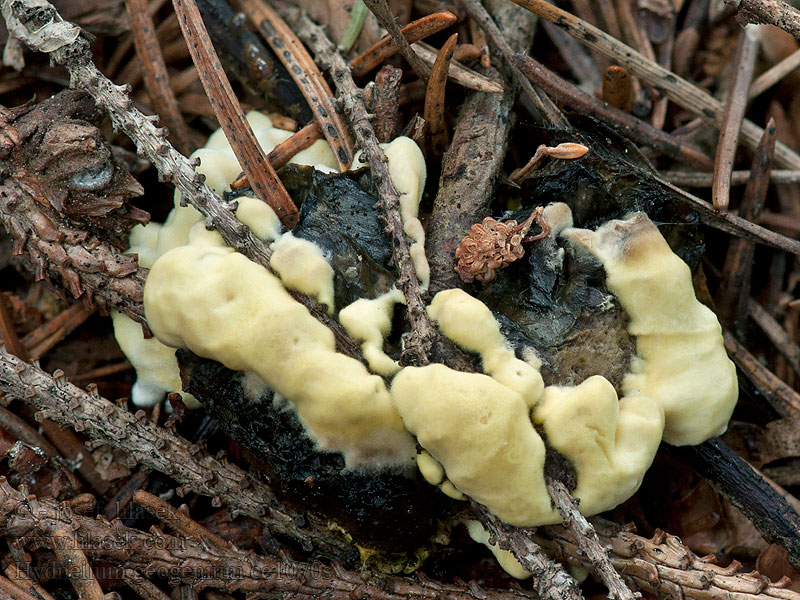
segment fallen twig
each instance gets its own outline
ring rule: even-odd
[[[504,86],[496,79],[490,78],[463,65],[454,59],[450,61],[448,72],[448,77],[454,82],[468,89],[492,93],[499,93],[504,90]],[[434,63],[438,55],[439,51],[422,41],[411,44],[422,60],[431,65]]]
[[[52,377],[34,365],[26,364],[0,347],[0,389],[11,397],[19,399],[40,411],[38,419],[47,419],[75,428],[94,440],[93,447],[105,444],[126,452],[134,463],[138,462],[168,475],[182,485],[181,494],[190,491],[217,499],[217,503],[223,502],[235,512],[257,519],[273,531],[294,539],[324,555],[340,558],[347,555],[350,545],[311,515],[304,516],[310,526],[298,529],[294,521],[297,515],[288,512],[279,505],[269,487],[231,463],[213,458],[183,438],[151,423],[141,410],[135,415],[99,396],[96,392],[85,392],[67,381],[62,372],[56,372]]]
[[[188,157],[192,150],[188,130],[180,110],[174,93],[169,83],[169,77],[160,46],[156,37],[156,29],[147,5],[146,0],[128,0],[125,4],[130,23],[137,54],[142,62],[144,83],[151,101],[155,113],[161,115],[164,123],[168,128],[174,144],[181,153]]]
[[[401,29],[402,37],[410,44],[417,42],[452,25],[458,18],[451,13],[445,11],[428,15],[410,23]],[[353,77],[363,76],[378,66],[397,52],[399,48],[394,44],[391,36],[387,36],[378,41],[369,49],[351,61],[351,65]]]
[[[529,56],[518,55],[513,58],[523,73],[547,93],[559,99],[572,108],[599,119],[619,132],[639,143],[648,145],[665,154],[697,168],[711,170],[714,162],[699,149],[681,141],[626,112],[607,105],[600,100],[560,77]]]
[[[36,536],[42,526],[70,530],[76,541],[75,547],[94,560],[121,566],[125,569],[126,579],[133,582],[136,572],[147,576],[164,574],[171,582],[187,584],[198,590],[213,589],[274,597],[318,598],[323,596],[332,600],[349,600],[356,597],[373,598],[377,600],[429,600],[446,597],[450,600],[524,600],[530,596],[520,590],[495,590],[482,588],[476,583],[443,584],[424,577],[414,579],[375,574],[365,577],[360,573],[346,570],[338,564],[327,566],[320,563],[306,563],[263,556],[239,550],[229,545],[222,547],[206,544],[191,537],[169,535],[155,531],[148,533],[124,526],[119,520],[113,524],[104,519],[75,514],[65,505],[48,498],[27,497],[23,492],[13,489],[3,476],[0,480],[0,526],[11,543]],[[29,595],[20,598],[32,600]]]
[[[480,517],[480,521],[490,535],[489,541],[504,550],[510,551],[523,568],[532,575],[538,595],[541,600],[583,600],[583,595],[576,581],[564,570],[543,554],[542,550],[537,543],[533,541],[533,531],[510,526],[503,522],[479,504],[473,502],[473,508]]]
[[[104,600],[104,595],[92,571],[86,556],[70,530],[62,527],[51,531],[49,537],[51,547],[55,553],[58,561],[65,570],[80,600]],[[51,528],[45,526],[46,530]]]
[[[781,324],[760,304],[751,298],[747,305],[749,315],[758,325],[784,357],[794,371],[800,376],[800,345],[795,341]]]
[[[353,159],[353,142],[341,116],[336,110],[331,99],[333,94],[318,68],[296,36],[274,9],[262,0],[238,0],[238,6],[256,26],[285,67],[303,94],[320,126],[321,131],[330,145],[341,171],[348,170]]]
[[[800,11],[781,0],[724,0],[726,4],[739,11],[737,17],[743,23],[761,23],[773,25],[791,34],[796,38],[800,40]]]
[[[578,510],[576,501],[562,482],[545,475],[545,481],[548,492],[563,520],[562,526],[572,532],[577,541],[579,554],[587,559],[594,570],[610,591],[608,597],[617,600],[632,600],[642,595],[633,593],[625,583],[620,575],[614,568],[609,560],[608,553],[600,542],[596,532],[592,526]]]
[[[591,48],[596,50],[627,69],[631,74],[659,89],[671,100],[696,114],[717,127],[721,125],[724,114],[724,106],[705,91],[681,78],[601,30],[544,0],[513,0],[514,2],[558,26],[571,35]],[[800,169],[800,156],[786,145],[779,142],[776,146],[775,157],[778,165],[790,169]],[[763,135],[763,129],[751,121],[745,119],[742,123],[740,135],[743,142],[750,148],[755,148]]]
[[[296,224],[299,216],[298,210],[264,153],[252,130],[223,70],[197,7],[195,0],[172,0],[184,36],[210,103],[240,165],[247,175],[255,196],[271,207],[284,225],[290,229]]]
[[[712,202],[715,209],[724,212],[729,207],[730,177],[738,144],[739,133],[747,104],[747,92],[751,82],[759,45],[758,39],[752,30],[753,26],[746,26],[741,34],[735,60],[736,68],[732,86],[728,94],[719,136],[715,159],[714,178],[712,188]]]
[[[430,69],[416,54],[405,37],[396,22],[393,13],[385,0],[364,0],[365,3],[381,25],[387,30],[399,52],[409,64],[420,79],[427,82],[430,75]]]
[[[331,72],[343,112],[350,122],[356,138],[370,167],[380,204],[386,223],[386,230],[391,240],[393,261],[398,273],[397,285],[405,297],[410,330],[406,335],[403,353],[407,364],[427,364],[434,341],[442,337],[430,321],[422,298],[418,280],[409,250],[410,246],[399,212],[399,196],[390,177],[385,156],[379,145],[358,89],[353,80],[347,64],[321,28],[315,24],[304,14],[293,7],[282,6],[278,9],[293,26],[299,37],[305,41],[314,52],[318,61]]]
[[[495,22],[478,0],[459,0],[462,6],[470,17],[485,31],[488,37],[501,53],[512,74],[526,96],[541,114],[544,120],[557,128],[566,129],[570,127],[568,121],[550,98],[546,95],[541,95],[536,91],[531,83],[520,71],[512,59],[514,52]]]
[[[797,69],[800,65],[800,50],[797,50],[770,68],[753,81],[748,92],[748,99],[752,100],[776,84],[789,74]]]
[[[735,329],[738,334],[742,335],[746,324],[751,287],[751,277],[753,265],[754,245],[752,241],[736,238],[731,240],[722,273],[718,295],[717,310],[721,323],[729,328]],[[769,184],[769,177],[776,137],[775,122],[771,119],[767,125],[763,139],[752,160],[751,176],[740,205],[738,215],[743,218],[753,222],[757,221],[763,207]]]
[[[662,178],[675,185],[700,188],[708,187],[712,184],[713,174],[689,171],[675,171],[662,171],[660,174]],[[771,170],[769,177],[770,182],[778,184],[793,184],[800,183],[800,171],[790,170]],[[749,182],[751,175],[751,171],[747,170],[738,170],[731,173],[731,186],[737,186],[744,185]]]

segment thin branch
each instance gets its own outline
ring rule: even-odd
[[[712,189],[712,202],[715,209],[722,212],[726,211],[729,203],[730,179],[738,143],[739,134],[747,103],[747,93],[751,82],[760,42],[753,31],[753,26],[747,26],[741,33],[735,60],[736,67],[733,83],[728,94],[721,126],[715,159],[714,178]]]
[[[454,82],[468,89],[492,93],[502,93],[505,87],[496,79],[490,78],[467,67],[454,59],[450,61],[448,72],[448,77]],[[420,41],[411,45],[422,60],[431,65],[434,63],[438,55],[439,51],[424,42]]]
[[[523,568],[532,575],[537,593],[541,600],[583,600],[583,595],[576,581],[564,570],[545,555],[540,547],[532,539],[533,531],[520,528],[515,528],[503,522],[481,505],[473,502],[473,508],[479,516],[482,524],[490,534],[489,541],[504,550],[510,551]]]
[[[269,487],[260,480],[249,476],[237,466],[211,457],[183,438],[155,425],[144,417],[143,410],[134,415],[93,392],[85,392],[67,381],[62,372],[56,372],[52,377],[36,366],[24,363],[0,347],[0,389],[13,398],[17,398],[40,411],[37,418],[51,420],[74,428],[96,441],[92,446],[109,445],[130,455],[132,460],[169,475],[184,487],[180,492],[190,491],[217,499],[226,504],[236,513],[253,517],[275,532],[286,536],[331,557],[344,556],[350,548],[349,544],[330,531],[312,515],[304,515],[310,526],[301,529],[295,525],[296,514],[281,509]]]
[[[675,185],[700,188],[712,186],[713,173],[705,173],[689,171],[675,171],[662,171],[660,174],[662,178]],[[793,184],[800,183],[800,171],[792,170],[771,170],[769,178],[771,183],[780,184]],[[731,173],[731,186],[739,186],[747,184],[751,177],[751,170],[738,170]]]
[[[522,90],[541,114],[545,121],[551,125],[561,129],[570,129],[569,123],[559,109],[547,95],[541,95],[536,91],[531,83],[520,71],[512,59],[514,52],[509,44],[490,15],[478,0],[460,0],[461,5],[472,19],[484,30],[491,41],[499,50]]]
[[[133,494],[133,501],[147,510],[155,517],[171,528],[180,535],[193,538],[198,541],[222,548],[230,547],[228,542],[204,528],[184,513],[176,509],[162,499],[147,492],[140,488]]]
[[[156,114],[161,115],[164,123],[170,130],[170,135],[177,149],[187,157],[192,150],[188,130],[179,108],[177,100],[169,82],[169,78],[163,55],[156,36],[156,29],[147,5],[146,0],[126,0],[125,5],[130,23],[137,54],[141,61],[144,74],[144,83]]]
[[[594,571],[601,579],[609,590],[609,598],[617,600],[633,600],[641,595],[632,592],[612,565],[607,552],[599,540],[594,528],[578,510],[577,503],[563,483],[546,475],[545,481],[548,492],[563,520],[562,526],[572,532],[578,544],[579,553],[589,561]]]
[[[364,0],[365,3],[381,25],[387,30],[399,52],[409,64],[420,79],[427,82],[431,72],[430,68],[420,59],[411,47],[409,42],[404,36],[400,28],[397,24],[394,16],[385,0]]]
[[[726,4],[739,11],[737,16],[738,20],[745,23],[768,24],[773,25],[791,34],[796,38],[800,40],[800,11],[782,0],[725,0]]]
[[[445,11],[428,15],[412,22],[401,29],[402,36],[409,44],[413,44],[448,27],[457,21],[457,17],[451,13]],[[391,36],[387,36],[378,41],[369,49],[352,60],[350,64],[354,78],[361,77],[377,67],[386,60],[398,52],[398,47],[394,44]]]
[[[116,86],[99,71],[92,61],[88,42],[83,37],[69,39],[50,53],[52,60],[68,69],[73,87],[83,88],[102,106],[107,110],[115,127],[125,132],[136,144],[139,151],[148,157],[158,171],[161,178],[173,182],[182,194],[182,202],[189,202],[206,218],[206,225],[217,229],[229,246],[268,269],[271,252],[267,245],[253,234],[247,226],[236,219],[231,206],[223,202],[205,183],[205,177],[194,170],[198,162],[188,160],[175,150],[166,138],[166,131],[155,127],[152,117],[146,117],[133,104],[127,94],[128,86]],[[51,20],[41,23],[39,7],[32,11],[26,0],[3,0],[3,13],[10,28],[34,49],[41,50],[47,31],[58,33],[57,12],[52,7],[44,13]],[[100,279],[97,290],[122,295],[124,299],[109,301],[110,306],[119,307],[134,318],[143,321],[140,303],[130,307],[128,298],[141,301],[143,278],[141,271],[132,274],[129,278],[138,278],[130,290],[107,286],[108,280],[102,269],[85,274],[86,279]],[[319,320],[333,331],[339,350],[352,357],[361,358],[360,348],[336,321],[314,300],[300,294],[291,294]],[[64,260],[42,260],[48,268],[64,270]],[[133,258],[122,254],[115,264],[127,266]],[[71,285],[74,294],[83,292],[78,284],[76,289]]]
[[[65,570],[80,600],[104,600],[104,594],[92,572],[91,567],[84,553],[71,531],[66,528],[59,528],[49,533],[50,545],[54,552],[58,561]]]
[[[353,142],[341,116],[336,110],[331,99],[333,95],[327,83],[314,62],[295,34],[273,8],[262,0],[237,0],[238,6],[256,26],[302,92],[315,118],[319,122],[321,131],[330,145],[341,171],[348,170],[353,159]]]
[[[752,241],[735,238],[731,240],[723,269],[717,302],[718,314],[724,326],[734,329],[741,336],[744,332],[747,318],[750,295],[754,253],[755,249]],[[769,176],[777,136],[774,120],[770,119],[765,131],[764,137],[752,160],[751,178],[747,185],[738,213],[740,217],[754,222],[758,220],[765,201],[769,182]]]
[[[512,0],[517,4],[553,23],[583,43],[601,53],[627,69],[630,73],[663,92],[668,98],[717,127],[721,125],[724,114],[724,106],[705,91],[681,78],[601,30],[544,0]],[[800,170],[800,156],[786,145],[779,142],[776,146],[776,162],[781,167]],[[763,129],[751,121],[745,119],[742,123],[740,135],[743,142],[750,148],[756,148],[763,134]]]
[[[793,339],[782,325],[760,304],[751,298],[748,303],[748,311],[749,315],[756,323],[780,352],[795,372],[800,376],[800,345]]]
[[[360,90],[356,87],[347,64],[321,28],[315,24],[303,13],[292,7],[282,6],[279,10],[287,21],[291,23],[298,36],[305,41],[314,52],[318,61],[331,73],[343,111],[351,125],[358,143],[370,167],[385,221],[385,228],[391,240],[393,261],[398,273],[398,285],[405,297],[410,330],[405,339],[404,357],[407,363],[421,365],[429,362],[429,354],[435,341],[441,337],[430,321],[422,298],[418,280],[410,254],[409,240],[404,231],[399,209],[399,195],[393,184],[389,173],[385,155],[380,147],[362,100]]]
[[[222,128],[240,165],[247,175],[255,196],[273,209],[284,225],[290,229],[296,224],[299,216],[298,210],[264,153],[249,124],[220,63],[202,19],[195,0],[173,0],[173,5],[184,37],[206,93]]]
[[[239,550],[229,545],[225,547],[209,546],[194,538],[168,535],[156,531],[148,533],[127,527],[117,520],[113,525],[104,519],[79,515],[50,498],[34,498],[12,488],[3,476],[0,480],[0,525],[11,543],[35,535],[43,527],[71,530],[79,548],[92,559],[123,567],[126,581],[135,581],[135,573],[154,574],[167,573],[171,581],[193,586],[196,590],[211,589],[250,594],[271,598],[328,598],[332,600],[350,600],[363,597],[378,600],[432,600],[439,597],[454,600],[524,600],[531,595],[520,590],[501,590],[483,589],[476,583],[443,584],[423,577],[413,579],[374,573],[368,575],[346,570],[338,564],[328,566],[318,563],[295,562],[284,558],[273,558]],[[35,600],[23,592],[19,600]]]
[[[592,95],[563,79],[529,56],[515,55],[514,60],[524,74],[551,96],[557,97],[568,106],[598,119],[615,129],[615,130],[639,143],[648,145],[682,162],[700,168],[713,169],[713,162],[700,149],[679,140],[626,112],[607,105]]]
[[[723,331],[723,337],[726,349],[731,358],[760,392],[763,397],[777,413],[783,416],[795,415],[800,413],[800,395],[765,367],[728,331]]]
[[[748,92],[748,98],[751,100],[764,92],[782,80],[786,76],[800,67],[800,49],[798,49],[763,73],[753,81]]]

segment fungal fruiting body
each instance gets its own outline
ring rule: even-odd
[[[132,237],[143,265],[151,267],[145,289],[145,314],[158,343],[189,350],[233,369],[251,372],[292,404],[308,435],[323,449],[343,454],[347,467],[393,467],[417,463],[424,478],[454,498],[472,497],[510,525],[531,526],[560,522],[560,515],[552,508],[543,477],[547,444],[567,458],[575,469],[580,510],[588,516],[613,508],[636,492],[662,438],[673,444],[697,443],[723,431],[736,400],[736,372],[725,354],[716,317],[694,297],[689,269],[670,249],[646,215],[608,223],[595,232],[571,228],[571,213],[565,205],[552,205],[541,212],[553,231],[594,254],[605,266],[608,287],[630,316],[630,334],[636,337],[638,354],[622,386],[622,400],[608,380],[595,375],[577,386],[544,386],[536,356],[530,351],[520,359],[501,333],[499,324],[486,304],[458,288],[437,293],[428,307],[429,316],[445,336],[464,349],[480,355],[483,373],[464,373],[440,364],[403,368],[383,349],[395,304],[404,301],[397,289],[341,307],[333,306],[333,272],[321,250],[309,241],[279,234],[278,220],[266,204],[240,197],[237,214],[260,238],[273,240],[272,273],[225,246],[219,233],[205,229],[196,210],[177,206],[164,225],[138,229]],[[422,285],[428,284],[423,250],[424,234],[417,213],[426,171],[421,152],[411,140],[401,138],[385,146],[393,183],[401,194],[400,207],[406,232],[414,241],[412,256]],[[333,333],[288,293],[291,288],[323,302],[363,348],[368,366],[336,351]],[[206,174],[220,192],[239,172],[221,135],[215,134],[204,152]],[[178,385],[173,370],[152,385],[156,391]],[[138,368],[155,370],[152,364],[137,360],[131,359]]]
[[[564,235],[596,256],[605,267],[608,288],[616,297],[630,318],[629,333],[636,338],[637,354],[622,385],[625,395],[640,393],[656,399],[664,409],[665,419],[664,441],[674,445],[694,445],[724,432],[738,398],[738,386],[735,367],[725,351],[720,325],[714,313],[695,298],[690,269],[671,249],[649,218],[641,212],[626,219],[610,221],[594,232],[576,229],[564,231]]]
[[[156,338],[144,338],[141,328],[122,313],[113,315],[115,336],[121,348],[136,370],[138,379],[131,392],[131,401],[138,406],[151,406],[161,401],[168,392],[181,391],[175,349],[167,347]],[[165,252],[187,244],[190,229],[203,218],[195,208],[180,205],[180,192],[175,192],[174,207],[163,224],[152,222],[134,227],[130,235],[130,252],[138,255],[139,266],[150,268]],[[220,128],[210,136],[206,145],[192,154],[192,158],[200,158],[202,164],[196,169],[206,177],[206,182],[218,195],[230,190],[229,185],[241,171],[237,160],[223,132]],[[246,224],[256,236],[265,241],[276,239],[280,232],[280,222],[274,212],[261,201],[251,197],[239,197],[236,217]],[[246,117],[263,149],[268,151],[290,136],[291,132],[275,128],[269,118],[257,112],[251,112]],[[295,155],[291,162],[312,165],[319,170],[334,171],[337,163],[326,141],[319,140],[308,148]],[[290,262],[297,253],[297,244],[284,243],[285,262]],[[326,290],[311,290],[323,304],[332,300],[332,293]],[[189,394],[184,394],[184,401],[192,408],[199,404]],[[286,268],[287,279],[292,279],[292,268]],[[317,260],[315,269],[324,270]],[[314,251],[305,249],[304,256]]]

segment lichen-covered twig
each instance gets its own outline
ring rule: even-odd
[[[473,507],[480,517],[481,522],[490,534],[489,542],[497,544],[500,548],[511,552],[523,568],[532,575],[537,592],[541,600],[582,600],[583,596],[577,583],[569,574],[544,555],[540,547],[532,539],[533,531],[512,527],[501,521],[482,506],[473,502]]]
[[[323,555],[340,558],[347,555],[350,545],[309,514],[306,518],[310,526],[301,529],[295,525],[296,514],[287,511],[278,504],[270,488],[258,479],[250,477],[237,466],[211,457],[183,438],[150,422],[141,410],[135,415],[92,392],[86,392],[68,382],[61,372],[56,372],[52,377],[36,366],[27,364],[0,347],[0,389],[12,398],[17,398],[39,410],[39,417],[69,426],[95,440],[94,446],[106,444],[130,454],[132,460],[169,475],[188,491],[213,497],[215,504],[225,503],[232,511],[258,519],[272,531],[297,540],[305,546],[313,548]]]
[[[664,599],[685,598],[708,600],[719,598],[735,598],[739,600],[765,600],[775,598],[783,600],[800,600],[800,594],[786,588],[789,583],[788,579],[772,584],[758,573],[738,573],[742,565],[734,561],[727,567],[717,566],[713,556],[699,557],[682,544],[679,538],[658,530],[651,539],[623,530],[617,525],[599,518],[593,518],[592,522],[598,534],[601,545],[609,549],[609,559],[616,570],[635,587]],[[581,556],[575,534],[559,526],[544,528],[548,539],[537,537],[537,541],[544,547],[560,553],[569,563],[592,568],[586,558]]]
[[[74,38],[70,35],[59,41],[58,13],[51,6],[46,10],[32,9],[26,0],[2,0],[2,10],[10,29],[34,49],[48,52],[53,60],[68,69],[72,85],[86,90],[109,114],[114,125],[126,133],[137,144],[137,149],[149,159],[157,169],[161,178],[173,182],[182,194],[182,202],[188,202],[204,215],[207,226],[216,228],[228,245],[262,266],[269,268],[270,249],[243,224],[235,218],[232,208],[224,203],[205,183],[205,177],[194,170],[198,162],[188,160],[175,150],[167,140],[165,130],[155,127],[154,118],[143,115],[128,96],[126,86],[116,86],[101,73],[93,63],[88,42],[82,37]],[[352,357],[361,358],[360,347],[327,312],[307,296],[292,294],[296,299],[307,307],[311,313],[333,331],[338,349]],[[102,283],[108,279],[99,274],[95,274]],[[65,264],[63,260],[51,264]],[[130,311],[135,319],[136,311]]]
[[[409,251],[410,243],[404,231],[399,209],[399,195],[393,184],[389,173],[385,155],[381,149],[361,97],[361,93],[353,81],[349,67],[322,29],[296,8],[276,4],[276,8],[286,21],[292,24],[297,34],[314,52],[318,61],[331,73],[343,111],[351,125],[357,141],[370,167],[388,233],[392,242],[393,260],[398,273],[398,286],[404,294],[411,331],[405,337],[404,361],[409,364],[427,364],[434,341],[441,337],[430,321],[421,294],[419,283]]]
[[[737,18],[740,22],[749,23],[761,23],[773,25],[788,32],[796,38],[800,40],[800,10],[781,0],[726,0],[724,2],[738,11]]]
[[[71,531],[80,549],[87,557],[124,567],[126,580],[136,582],[136,573],[146,576],[158,575],[174,583],[191,585],[198,589],[213,589],[257,595],[263,598],[329,598],[333,600],[350,600],[354,598],[372,598],[378,600],[433,600],[440,597],[455,600],[523,600],[530,597],[522,591],[484,589],[474,583],[443,584],[423,577],[415,579],[373,574],[366,577],[359,573],[346,570],[339,565],[328,566],[317,563],[304,563],[258,555],[228,545],[224,547],[206,544],[191,537],[164,534],[156,531],[148,533],[124,526],[119,520],[112,524],[104,519],[79,515],[50,498],[34,498],[12,488],[5,478],[0,478],[0,529],[11,543],[40,536],[40,531],[63,530]]]
[[[599,540],[596,532],[592,526],[579,511],[576,502],[565,485],[560,481],[547,476],[545,480],[548,492],[563,520],[563,526],[574,534],[580,555],[587,558],[593,569],[606,585],[609,591],[609,598],[617,600],[633,600],[640,594],[634,594],[625,583],[620,575],[611,564],[607,552]]]

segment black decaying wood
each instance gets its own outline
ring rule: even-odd
[[[796,567],[800,567],[800,516],[751,466],[732,451],[721,438],[713,438],[699,445],[673,448],[673,452],[696,471],[699,475],[707,479],[719,492],[748,517],[768,542],[780,544],[788,551],[788,560]]]

